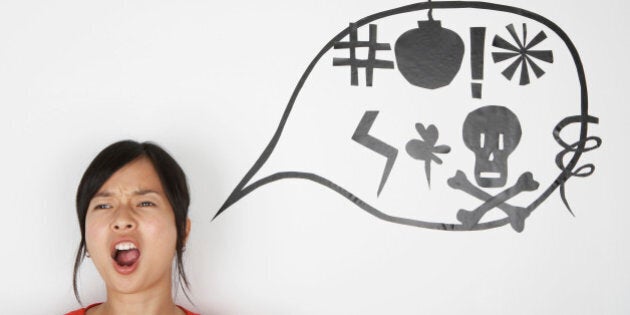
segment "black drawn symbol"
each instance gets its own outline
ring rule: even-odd
[[[412,158],[424,161],[425,172],[429,188],[431,181],[431,162],[435,162],[438,164],[442,164],[442,160],[434,154],[445,154],[450,152],[451,148],[446,145],[436,145],[439,135],[439,130],[433,125],[429,125],[426,129],[422,123],[418,123],[414,126],[423,140],[413,139],[408,142],[406,146],[406,151]]]
[[[344,198],[366,214],[385,222],[419,228],[446,231],[478,231],[499,228],[509,224],[519,229],[509,217],[479,222],[472,227],[463,225],[460,221],[452,222],[435,221],[428,219],[418,219],[399,216],[385,212],[381,205],[376,205],[369,199],[357,195],[353,186],[344,187],[330,179],[309,169],[301,170],[292,170],[278,169],[267,174],[263,167],[270,161],[282,138],[288,131],[287,127],[295,109],[305,105],[298,101],[305,86],[312,83],[314,70],[320,65],[331,50],[352,32],[352,28],[345,28],[328,40],[310,62],[301,76],[292,92],[275,132],[265,148],[255,162],[251,165],[215,214],[213,220],[215,220],[240,201],[264,186],[284,180],[305,180],[322,186]],[[581,132],[575,146],[562,142],[563,148],[566,144],[570,149],[562,158],[562,167],[557,177],[552,181],[547,183],[542,193],[529,202],[522,208],[515,207],[519,216],[525,218],[541,206],[556,189],[562,190],[567,180],[574,176],[582,175],[592,168],[580,167],[580,159],[593,141],[586,140],[589,136],[588,124],[595,118],[589,115],[589,106],[586,76],[580,54],[565,30],[550,20],[536,13],[517,7],[477,1],[448,1],[420,2],[379,12],[359,19],[356,26],[360,28],[387,18],[435,9],[461,9],[467,13],[470,8],[510,14],[517,18],[537,22],[555,37],[560,45],[558,49],[567,50],[579,84],[578,102],[579,112],[569,117],[572,121],[576,117]],[[374,114],[365,114],[365,123],[359,124],[364,131],[357,130],[357,139],[371,147],[381,147],[375,151],[387,157],[386,175],[397,154],[397,150],[389,145],[369,145],[380,141],[371,141],[368,132],[375,118]],[[476,197],[486,201],[497,198],[488,194]],[[495,207],[501,209],[506,203],[506,199]],[[524,46],[534,46],[531,42]],[[518,52],[509,49],[508,53]],[[581,173],[575,169],[582,169]]]
[[[363,116],[353,134],[352,139],[360,144],[373,151],[387,158],[387,160],[381,179],[377,193],[377,197],[380,194],[386,182],[397,157],[398,151],[397,149],[378,139],[370,135],[369,132],[379,112],[377,111],[366,111]]]
[[[535,58],[548,63],[553,63],[553,54],[551,50],[531,50],[537,45],[547,38],[545,33],[541,30],[528,44],[527,39],[527,25],[523,22],[523,30],[521,40],[517,35],[513,24],[506,25],[506,28],[517,46],[515,46],[498,35],[495,35],[492,46],[511,51],[509,52],[493,52],[492,56],[495,63],[514,58],[516,59],[501,73],[510,81],[520,65],[521,69],[520,76],[520,85],[526,85],[530,83],[529,66],[538,79],[546,73],[531,59]]]
[[[494,197],[473,185],[467,178],[463,172],[458,170],[455,176],[446,181],[451,188],[461,190],[485,202],[474,210],[470,211],[461,209],[457,214],[457,218],[468,230],[477,225],[483,216],[489,211],[496,207],[500,209],[507,214],[513,229],[518,232],[522,232],[524,228],[524,222],[530,213],[527,208],[515,207],[506,203],[508,200],[524,191],[533,191],[539,188],[539,183],[533,179],[532,173],[528,172],[523,173],[518,179],[515,185],[506,189]]]
[[[458,34],[451,30],[442,27],[440,20],[434,20],[429,10],[429,20],[423,21],[418,21],[418,28],[407,31],[398,38],[395,44],[395,52],[398,69],[406,80],[413,85],[429,89],[436,89],[450,84],[460,68],[464,52],[464,43]]]
[[[516,115],[512,111],[505,107],[501,106],[486,106],[475,110],[468,114],[463,125],[463,138],[466,145],[475,155],[475,166],[474,171],[477,184],[483,187],[503,187],[507,181],[508,171],[508,166],[507,161],[509,156],[519,144],[522,133],[520,123]]]
[[[471,27],[470,30],[471,51],[470,55],[471,59],[471,75],[473,80],[483,80],[484,58],[485,37],[486,27]],[[471,83],[472,97],[480,99],[482,96],[482,84],[478,82]]]
[[[553,132],[553,136],[557,143],[563,147],[562,151],[556,155],[555,164],[564,172],[568,171],[564,161],[565,156],[569,153],[575,153],[579,150],[582,152],[586,152],[594,150],[600,147],[602,143],[602,139],[600,137],[592,136],[587,137],[572,144],[569,144],[563,140],[560,136],[561,131],[567,126],[574,123],[590,123],[599,124],[599,118],[591,116],[584,118],[581,116],[571,116],[564,119],[556,125]],[[565,175],[566,177],[560,186],[560,192],[561,198],[570,213],[574,215],[566,197],[566,181],[572,176],[583,177],[587,177],[593,174],[595,170],[595,166],[590,163],[581,166]],[[586,146],[589,142],[593,143],[589,146]]]
[[[350,66],[351,72],[351,85],[358,86],[358,68],[365,68],[367,86],[372,86],[373,80],[373,72],[375,68],[388,69],[394,69],[393,61],[382,60],[376,59],[376,50],[391,50],[390,43],[377,43],[377,24],[369,24],[369,41],[357,41],[357,27],[355,23],[350,23],[349,28],[349,42],[338,42],[334,44],[334,49],[349,49],[350,53],[350,58],[333,58],[333,66]],[[368,59],[356,59],[356,48],[368,47]]]

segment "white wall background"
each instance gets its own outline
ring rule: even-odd
[[[600,118],[600,126],[592,126],[593,134],[604,138],[604,147],[586,155],[598,168],[592,177],[571,181],[567,191],[577,217],[569,216],[556,192],[545,202],[520,235],[507,227],[485,232],[449,233],[399,226],[375,219],[321,186],[306,181],[280,181],[244,198],[212,223],[211,218],[266,145],[276,127],[293,87],[316,52],[349,22],[380,11],[411,3],[403,1],[269,1],[262,2],[142,1],[0,1],[0,193],[2,204],[0,238],[0,314],[58,314],[78,307],[71,290],[72,262],[80,238],[74,207],[75,190],[82,173],[95,154],[110,142],[126,138],[157,141],[169,150],[186,170],[192,192],[191,218],[194,222],[186,257],[195,308],[179,294],[178,302],[206,314],[630,314],[630,258],[626,198],[629,108],[627,102],[629,6],[625,1],[611,0],[595,2],[503,0],[499,3],[532,10],[554,21],[567,32],[579,50],[585,66],[590,95],[591,113]],[[104,286],[88,259],[81,269],[81,296],[88,303],[104,300]]]

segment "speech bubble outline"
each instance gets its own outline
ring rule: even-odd
[[[289,178],[309,180],[329,188],[347,199],[368,213],[382,220],[393,223],[429,229],[449,231],[462,231],[485,230],[504,226],[510,223],[510,217],[477,224],[471,227],[467,227],[461,224],[422,221],[389,215],[377,209],[349,191],[329,180],[317,174],[305,172],[278,172],[260,179],[252,183],[250,181],[266,162],[273,152],[282,134],[297,98],[308,77],[321,58],[338,42],[347,36],[351,27],[347,27],[329,41],[318,53],[309,64],[297,84],[285,109],[275,133],[263,152],[227,198],[212,220],[216,218],[241,199],[258,188],[275,181]],[[584,69],[577,49],[567,34],[556,24],[550,20],[536,13],[516,7],[484,2],[451,1],[435,2],[428,1],[400,7],[373,14],[356,21],[354,25],[358,28],[380,19],[391,16],[416,11],[438,9],[477,9],[495,11],[515,14],[541,23],[554,32],[564,43],[568,49],[575,65],[580,86],[580,115],[566,118],[580,123],[580,136],[578,141],[570,151],[574,153],[568,164],[561,168],[561,172],[545,191],[524,209],[527,217],[560,186],[563,200],[567,204],[564,192],[564,185],[570,177],[582,175],[577,173],[584,167],[579,168],[577,172],[573,172],[582,153],[599,147],[601,140],[593,148],[586,148],[588,137],[588,123],[598,123],[598,119],[588,114],[588,94]],[[562,128],[559,124],[554,131],[554,137],[557,130]]]

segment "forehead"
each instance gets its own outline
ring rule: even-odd
[[[144,156],[130,162],[114,173],[102,186],[99,190],[99,192],[111,192],[115,190],[152,190],[163,194],[163,188],[159,176],[150,160]]]

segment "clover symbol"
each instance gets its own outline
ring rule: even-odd
[[[425,173],[429,187],[430,187],[431,169],[431,162],[434,161],[438,164],[442,164],[442,160],[435,154],[448,154],[452,149],[447,145],[436,145],[439,136],[439,132],[436,126],[431,124],[426,129],[422,123],[416,123],[415,127],[422,139],[423,140],[415,139],[410,140],[406,145],[406,152],[413,158],[419,160],[423,160],[424,162]]]

